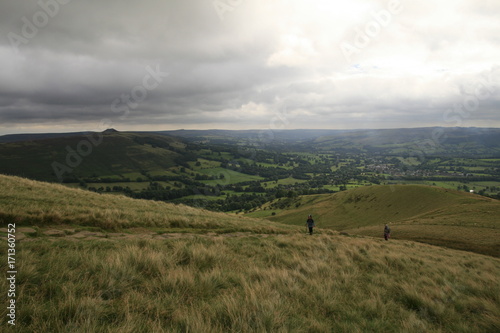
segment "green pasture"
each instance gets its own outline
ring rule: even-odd
[[[222,174],[225,177],[222,179],[211,180],[201,181],[208,185],[215,185],[219,184],[223,185],[228,184],[233,184],[241,182],[250,181],[260,180],[264,179],[263,177],[241,173],[233,170],[226,169],[221,167],[205,169],[198,170],[198,172],[206,175],[218,177]]]

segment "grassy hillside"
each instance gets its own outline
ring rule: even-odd
[[[277,212],[276,216],[270,216],[271,210],[266,211],[268,220],[303,226],[308,214],[312,214],[320,228],[330,228],[351,233],[380,237],[385,223],[391,224],[393,237],[415,240],[493,255],[500,256],[500,201],[468,193],[428,186],[410,185],[394,185],[390,186],[376,186],[362,187],[334,194],[301,197],[298,201],[299,207]],[[263,216],[263,211],[252,215]]]
[[[99,194],[82,190],[68,188],[62,185],[39,182],[17,177],[0,175],[0,220],[2,224],[11,223],[21,226],[35,226],[42,227],[58,225],[73,225],[91,227],[109,231],[114,231],[135,228],[155,228],[159,230],[187,230],[192,232],[198,230],[217,230],[221,232],[238,231],[269,232],[289,232],[293,230],[286,226],[274,225],[266,221],[206,211],[183,205],[177,205],[147,200],[137,200],[122,196]]]
[[[386,241],[365,237],[347,237],[323,230],[311,237],[292,226],[276,224],[270,227],[267,221],[209,212],[188,207],[93,193],[14,177],[0,176],[0,221],[2,226],[16,222],[16,330],[24,332],[325,332],[492,332],[500,331],[500,260],[496,258],[401,240]],[[101,237],[77,238],[66,235],[42,232],[48,228],[66,230],[67,226],[98,228],[106,232],[119,230],[130,233],[128,237]],[[169,231],[169,237],[144,239],[151,231]],[[9,290],[8,281],[0,278],[0,290]],[[19,236],[34,225],[36,230],[23,239]],[[7,260],[1,260],[0,271],[8,271]],[[0,244],[0,252],[8,252],[5,238]],[[5,305],[0,310],[0,316],[6,319],[7,309]],[[224,234],[226,231],[251,231],[247,233]]]
[[[69,168],[72,172],[65,172],[63,179],[69,178],[100,176],[122,178],[128,173],[137,173],[142,170],[151,171],[149,170],[165,169],[177,165],[176,161],[185,153],[182,149],[184,144],[177,139],[163,135],[132,133],[123,133],[112,131],[97,133],[87,136],[73,136],[40,140],[8,143],[0,143],[0,173],[22,176],[37,180],[58,181],[53,166],[54,161]],[[78,152],[78,158],[71,152]]]

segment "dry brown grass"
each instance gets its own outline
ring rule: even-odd
[[[310,332],[402,332],[491,332],[500,330],[500,284],[500,259],[405,241],[393,241],[325,235],[278,235],[263,239],[251,236],[220,238],[201,237],[158,240],[118,240],[108,239],[72,242],[64,239],[49,241],[43,238],[19,244],[18,271],[18,327],[31,332]],[[0,289],[5,290],[6,282],[1,280]],[[6,270],[2,262],[0,269]],[[5,316],[5,308],[0,315]]]
[[[500,229],[485,228],[477,227],[467,227],[444,225],[418,225],[396,224],[391,226],[391,235],[392,239],[403,239],[410,240],[462,250],[470,251],[493,256],[500,257]],[[349,233],[381,238],[383,237],[383,230],[384,226],[380,225],[347,230]]]
[[[393,228],[393,236],[402,239],[406,239],[496,256],[500,257],[500,201],[473,194],[435,187],[418,185],[395,185],[393,186],[369,186],[329,195],[303,196],[301,207],[282,212],[273,217],[268,217],[270,220],[297,225],[303,225],[307,214],[312,213],[319,227],[376,237],[382,237],[384,224],[389,223]]]
[[[2,221],[36,226],[34,236],[16,243],[17,329],[23,332],[338,332],[500,332],[500,259],[397,239],[399,226],[393,226],[393,239],[388,242],[368,237],[346,237],[319,229],[314,236],[306,235],[303,229],[233,216],[156,202],[101,195],[0,175],[0,183],[5,189],[0,195]],[[67,228],[67,224],[81,228],[80,224],[105,231],[120,230],[149,235],[153,232],[192,231],[184,237],[157,239],[104,238],[79,240],[69,234],[60,237],[46,236],[42,232],[47,225]],[[7,253],[7,241],[0,242],[0,252]],[[7,290],[7,279],[0,279],[0,290]],[[220,237],[221,231],[232,231],[234,237]],[[0,271],[7,272],[7,260],[0,262]],[[6,318],[6,307],[1,307],[0,316]],[[409,223],[400,227],[417,228]],[[205,235],[195,235],[203,229]]]
[[[223,232],[245,231],[271,233],[278,232],[291,232],[289,227],[271,223],[261,220],[212,212],[183,205],[177,205],[155,201],[134,199],[123,196],[100,194],[77,189],[71,189],[61,185],[38,182],[22,178],[0,175],[0,220],[1,224],[15,223],[19,226],[23,225],[32,226],[71,225],[93,227],[105,230],[120,230],[138,227],[157,228],[191,229],[216,230]]]

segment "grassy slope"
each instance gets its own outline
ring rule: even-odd
[[[312,236],[297,235],[273,235],[267,238],[252,237],[234,238],[187,238],[160,240],[109,240],[73,241],[62,239],[51,241],[42,239],[18,244],[17,305],[17,327],[28,332],[425,332],[498,332],[500,328],[500,259],[405,241],[385,242],[381,240],[322,235]],[[1,279],[0,290],[7,290],[7,280]],[[0,316],[6,318],[6,307],[1,307]],[[1,261],[0,270],[7,271],[5,261]],[[6,242],[1,242],[0,251],[6,251]]]
[[[297,208],[280,212],[275,216],[267,217],[273,221],[298,225],[303,225],[308,214],[313,214],[318,226],[376,237],[380,237],[385,223],[392,225],[393,237],[416,240],[493,255],[500,256],[500,208],[500,202],[473,194],[429,186],[409,185],[395,185],[393,186],[378,186],[362,187],[330,195],[306,196],[301,198],[301,205]]]
[[[210,229],[224,231],[283,232],[291,232],[290,227],[271,224],[267,221],[241,217],[207,211],[186,206],[146,200],[137,200],[122,196],[112,195],[102,195],[87,191],[69,188],[61,185],[44,183],[17,177],[0,175],[0,220],[2,224],[13,223],[32,226],[71,225],[76,225],[100,228],[104,230],[118,230],[137,227],[158,228]]]
[[[149,201],[133,200],[125,197],[101,195],[13,177],[0,176],[0,219],[3,226],[8,223],[43,226],[64,223],[89,225],[111,230],[135,227],[146,229],[168,228],[180,231],[191,227],[214,231],[227,229],[246,230],[258,233],[240,237],[188,235],[184,237],[148,240],[135,238],[83,240],[39,236],[18,241],[16,245],[16,278],[17,330],[33,332],[331,332],[492,332],[500,330],[500,260],[487,256],[399,240],[387,242],[380,239],[341,236],[325,231],[312,237],[299,232],[292,226],[268,226],[268,222]],[[0,290],[8,290],[7,279],[0,279]],[[1,241],[0,252],[7,253],[7,241]],[[0,271],[7,272],[7,260],[1,260]],[[6,318],[6,307],[1,307],[0,316]]]

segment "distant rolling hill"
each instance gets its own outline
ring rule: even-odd
[[[491,154],[500,155],[500,128],[452,127],[424,127],[420,128],[370,129],[352,129],[348,130],[326,129],[273,129],[247,130],[179,130],[140,132],[127,132],[143,135],[163,135],[176,137],[192,141],[207,140],[212,143],[237,143],[242,140],[252,144],[263,145],[277,143],[281,144],[286,143],[291,144],[304,143],[308,148],[323,149],[353,147],[361,149],[371,149],[389,151],[393,149],[424,148],[430,151],[439,153],[446,152],[451,148],[464,151],[482,153],[486,150]],[[70,133],[15,134],[0,136],[0,143],[19,142],[87,135],[91,132],[75,132]]]
[[[428,127],[426,128],[411,128],[364,130],[357,130],[345,132],[337,132],[320,136],[310,142],[310,146],[318,150],[345,149],[355,149],[361,152],[363,151],[378,152],[386,154],[399,154],[404,153],[416,156],[424,155],[461,156],[465,155],[476,156],[500,156],[500,128],[466,128]]]
[[[224,130],[141,132],[119,132],[111,130],[100,133],[85,133],[9,135],[0,137],[0,173],[22,176],[38,180],[57,181],[76,181],[80,178],[90,177],[94,175],[105,177],[126,178],[128,173],[137,176],[144,171],[164,170],[187,161],[193,161],[197,158],[186,149],[188,142],[206,141],[214,144],[223,143],[241,146],[247,144],[264,148],[274,144],[286,150],[316,152],[325,152],[346,151],[364,153],[368,152],[388,156],[404,156],[408,155],[417,157],[430,155],[445,156],[468,156],[488,158],[500,157],[500,129],[490,128],[436,128],[429,128],[358,130],[268,130],[230,131]]]
[[[370,129],[346,130],[309,130],[305,129],[285,130],[274,130],[268,129],[256,130],[182,130],[156,132],[160,134],[165,134],[180,137],[189,140],[207,140],[212,143],[233,143],[239,140],[245,140],[251,143],[263,146],[275,144],[294,144],[296,148],[302,144],[302,149],[324,151],[335,149],[378,152],[399,154],[404,153],[415,153],[422,152],[427,155],[440,154],[449,155],[450,153],[458,155],[466,154],[471,155],[500,156],[500,128],[494,128],[428,127],[422,128]]]
[[[74,136],[81,136],[90,134],[92,132],[71,132],[69,133],[43,133],[21,134],[11,134],[0,136],[0,143],[20,142],[25,141],[30,141],[46,139],[59,138]]]
[[[187,139],[191,141],[202,140],[207,140],[212,143],[236,143],[242,140],[258,145],[263,145],[279,143],[294,143],[314,140],[320,137],[334,135],[341,135],[344,133],[349,133],[356,130],[306,129],[272,129],[250,130],[220,130],[214,129],[212,130],[184,130],[160,131],[155,133],[174,136]]]
[[[304,196],[297,200],[298,207],[277,212],[275,216],[269,215],[273,210],[267,210],[268,220],[297,225],[304,225],[307,215],[312,213],[320,228],[329,228],[348,233],[381,237],[384,224],[389,223],[392,228],[394,238],[415,240],[438,245],[484,253],[500,257],[500,201],[468,193],[429,186],[413,185],[381,185],[362,187],[333,194]],[[256,216],[262,216],[263,211],[252,214]]]
[[[125,178],[130,173],[163,169],[182,164],[188,157],[189,153],[184,149],[186,145],[179,139],[164,135],[120,132],[109,130],[102,133],[91,133],[84,135],[76,135],[31,141],[0,143],[0,173],[21,176],[39,180],[58,181],[74,180],[80,177],[92,177],[96,175],[106,177]]]

